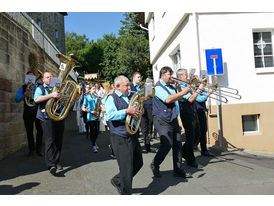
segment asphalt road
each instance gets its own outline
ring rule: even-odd
[[[90,141],[84,135],[80,135],[74,125],[75,121],[71,121],[66,125],[61,160],[64,169],[58,172],[57,176],[52,176],[46,168],[43,157],[35,156],[27,157],[27,147],[10,156],[0,161],[0,195],[11,195],[15,194],[26,195],[117,195],[115,188],[110,184],[110,180],[118,171],[117,160],[111,159],[108,146],[109,142],[109,132],[101,132],[98,138],[99,153],[93,154]],[[199,151],[194,152],[199,164],[198,170],[191,168],[184,164],[185,169],[193,175],[193,178],[185,179],[173,176],[172,165],[172,152],[170,152],[160,167],[162,178],[154,178],[149,166],[155,154],[151,153],[143,153],[144,164],[142,168],[133,180],[133,195],[239,195],[274,194],[274,155],[271,153],[265,153],[245,151],[234,149],[223,152],[212,146],[211,151],[217,156],[210,158],[201,156]],[[155,147],[159,146],[159,140],[154,139],[151,144]],[[140,144],[143,146],[142,139]]]

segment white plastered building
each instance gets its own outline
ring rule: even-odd
[[[175,71],[180,68],[196,68],[196,74],[199,74],[201,70],[206,70],[206,62],[205,49],[221,48],[224,68],[224,75],[217,78],[220,85],[227,87],[237,88],[242,96],[242,100],[228,98],[228,103],[222,103],[220,107],[220,118],[222,135],[222,146],[248,149],[261,151],[274,152],[274,89],[273,85],[274,81],[274,44],[274,13],[229,12],[207,13],[153,12],[145,12],[145,21],[148,25],[149,32],[150,52],[150,57],[153,69],[153,74],[155,83],[159,80],[159,71],[164,66],[169,66]],[[208,143],[212,145],[218,145],[218,128],[215,101],[211,100],[208,104]]]

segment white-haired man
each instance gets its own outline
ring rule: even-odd
[[[117,77],[114,79],[115,93],[108,95],[105,105],[106,111],[106,120],[110,129],[111,137],[111,144],[113,148],[119,167],[119,173],[111,179],[111,183],[117,190],[120,194],[124,194],[128,195],[132,193],[132,179],[142,167],[143,163],[142,153],[140,144],[136,135],[132,135],[127,132],[125,123],[126,115],[133,115],[138,116],[142,115],[143,111],[140,111],[134,107],[128,107],[129,101],[128,95],[130,88],[130,83],[127,77],[122,75]]]

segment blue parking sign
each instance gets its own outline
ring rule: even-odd
[[[207,71],[208,75],[222,75],[224,74],[223,69],[222,51],[221,49],[220,49],[207,49],[206,51],[205,49],[206,57]]]

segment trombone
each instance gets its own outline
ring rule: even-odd
[[[221,102],[226,103],[228,102],[227,96],[228,97],[234,98],[239,100],[241,99],[241,95],[239,95],[239,91],[237,89],[231,88],[225,87],[227,88],[219,88],[217,83],[215,84],[209,84],[207,83],[208,79],[206,78],[200,81],[194,77],[192,79],[188,80],[183,80],[173,77],[172,76],[172,81],[177,82],[180,84],[185,84],[190,86],[193,90],[198,88],[200,84],[204,84],[205,85],[203,90],[201,91],[204,92],[209,92],[210,88],[213,91],[209,97],[209,98],[214,99]],[[206,95],[201,93],[200,93],[202,95]],[[213,95],[215,96],[210,96]]]

